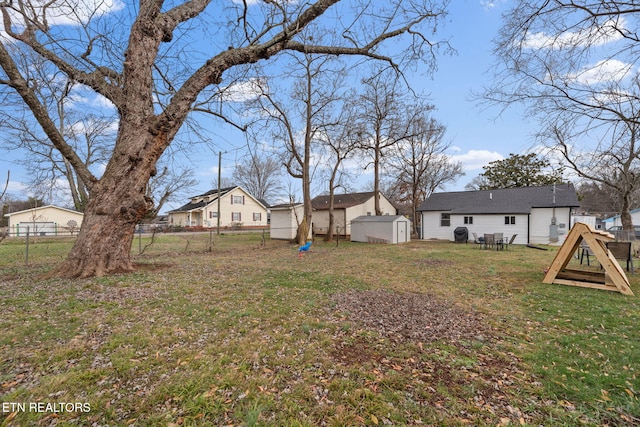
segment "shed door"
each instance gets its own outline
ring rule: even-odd
[[[18,235],[22,236],[26,236],[28,229],[30,236],[38,235],[42,236],[49,235],[56,235],[56,226],[54,222],[20,222],[18,225]]]
[[[395,224],[397,224],[397,241],[393,243],[403,243],[407,241],[406,238],[406,223],[404,222],[399,221]]]

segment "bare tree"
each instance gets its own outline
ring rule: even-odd
[[[152,200],[153,206],[147,213],[146,218],[152,219],[159,215],[162,209],[166,204],[176,200],[183,193],[198,184],[198,181],[193,178],[194,172],[190,169],[186,168],[175,172],[167,166],[164,166],[161,172],[151,178],[146,190],[148,199]]]
[[[150,177],[156,174],[156,165],[193,111],[204,111],[233,124],[233,103],[223,96],[229,82],[241,82],[251,64],[276,59],[279,53],[287,51],[309,54],[350,55],[378,60],[399,68],[419,59],[428,66],[433,66],[437,42],[430,39],[437,20],[443,16],[446,3],[427,0],[393,0],[386,2],[319,0],[312,2],[271,1],[267,2],[231,2],[223,7],[206,0],[175,1],[143,0],[122,10],[106,10],[103,2],[74,2],[54,0],[45,3],[27,0],[0,2],[3,20],[0,47],[0,82],[9,97],[26,105],[53,145],[69,163],[89,192],[83,223],[77,240],[65,261],[52,274],[71,277],[84,277],[134,269],[130,257],[130,247],[136,225],[152,206],[146,190]],[[109,100],[118,113],[118,132],[109,160],[101,175],[90,169],[60,131],[37,89],[38,82],[31,80],[21,58],[30,50],[44,60],[62,76]],[[305,38],[302,30],[311,25],[318,27],[316,39]],[[324,38],[324,34],[341,34],[341,38]]]
[[[10,182],[10,172],[8,169],[7,173],[7,177],[6,182],[3,189],[2,188],[2,192],[0,192],[0,201],[2,201],[7,190]]]
[[[285,188],[281,181],[282,173],[282,166],[275,156],[260,155],[256,152],[250,152],[241,162],[236,165],[232,174],[233,182],[247,190],[253,196],[261,200],[270,201],[284,194]]]
[[[296,77],[293,86],[289,91],[261,85],[261,95],[257,100],[260,112],[266,119],[264,123],[271,133],[273,139],[282,145],[283,164],[289,174],[293,177],[301,180],[304,211],[304,215],[298,226],[297,239],[300,244],[304,244],[311,232],[312,207],[311,202],[311,190],[312,178],[316,165],[312,169],[312,155],[319,155],[318,146],[325,128],[330,124],[325,120],[330,116],[327,112],[339,99],[336,93],[336,81],[331,67],[336,59],[326,55],[306,54],[302,55],[290,55],[289,73]]]
[[[403,86],[404,82],[389,70],[385,71],[377,70],[371,78],[363,80],[364,90],[357,100],[361,111],[357,124],[360,133],[360,149],[371,159],[367,166],[372,165],[374,170],[373,190],[375,195],[374,204],[376,215],[381,215],[380,200],[380,188],[382,165],[385,157],[398,142],[410,136],[410,120],[406,120],[404,108],[408,94],[407,88]]]
[[[453,162],[445,152],[451,147],[443,139],[446,128],[428,115],[433,107],[421,103],[411,106],[405,106],[406,118],[409,122],[406,128],[408,136],[397,143],[388,158],[387,165],[391,179],[395,186],[399,203],[410,205],[415,234],[419,231],[419,220],[416,210],[419,204],[437,189],[463,175],[461,163]]]
[[[329,202],[328,210],[329,222],[325,241],[329,242],[333,240],[335,229],[334,206],[334,195],[337,188],[346,186],[344,180],[347,174],[343,169],[344,162],[353,157],[359,147],[361,133],[355,125],[358,112],[356,106],[347,94],[347,99],[343,100],[342,107],[337,107],[337,117],[328,117],[323,121],[328,124],[324,129],[320,138],[325,154],[323,163],[327,166],[325,170],[328,176]],[[348,174],[351,179],[354,174]],[[334,113],[330,110],[329,114]]]
[[[580,176],[608,187],[620,199],[620,213],[624,229],[631,230],[633,226],[630,213],[631,198],[640,184],[640,146],[637,142],[640,119],[640,89],[638,68],[640,41],[640,12],[635,2],[581,0],[569,2],[551,1],[522,1],[508,14],[499,38],[496,50],[499,60],[495,85],[485,92],[485,98],[506,107],[515,104],[525,105],[528,116],[539,118],[540,126],[537,139],[550,150],[561,154],[563,161]]]
[[[87,168],[94,169],[107,162],[115,137],[116,126],[114,117],[100,117],[86,108],[80,100],[82,96],[81,86],[60,73],[47,61],[33,52],[23,49],[19,55],[13,55],[20,63],[25,79],[33,84],[32,89],[48,112],[59,134],[77,154]],[[39,194],[51,194],[62,190],[71,197],[76,210],[83,210],[88,198],[87,187],[68,161],[61,155],[42,128],[34,125],[32,117],[27,114],[16,115],[16,111],[25,110],[22,101],[13,97],[5,97],[4,101],[10,108],[0,110],[0,125],[5,131],[2,135],[2,142],[9,150],[19,150],[23,152],[21,164],[28,171],[30,179],[29,184]],[[18,48],[12,45],[8,47],[15,52]],[[66,184],[61,186],[60,180],[64,180]]]
[[[469,182],[465,185],[465,190],[468,191],[475,191],[480,190],[484,188],[489,185],[488,179],[482,174],[480,174],[475,177]]]

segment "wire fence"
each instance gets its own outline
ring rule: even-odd
[[[184,229],[179,232],[167,229],[153,228],[143,226],[137,228],[132,242],[131,253],[133,260],[138,257],[167,255],[171,256],[189,253],[222,251],[231,250],[235,247],[245,247],[249,246],[266,247],[271,240],[270,229],[227,229],[218,231],[214,229],[204,230],[188,230]],[[57,264],[66,258],[77,239],[77,232],[44,232],[36,230],[35,234],[26,228],[17,233],[0,235],[0,272],[25,267],[43,267]]]

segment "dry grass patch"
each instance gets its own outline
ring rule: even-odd
[[[132,274],[73,281],[39,280],[27,270],[10,272],[0,279],[0,400],[4,402],[82,402],[90,405],[90,412],[1,412],[0,425],[156,425],[297,425],[301,426],[390,425],[633,425],[638,419],[637,367],[640,312],[637,300],[599,291],[540,284],[544,271],[555,253],[516,247],[503,252],[478,250],[469,245],[417,241],[402,246],[315,242],[310,253],[299,259],[294,245],[272,241],[262,243],[259,236],[220,236],[211,252],[146,254],[135,259],[145,267]],[[637,277],[631,277],[632,289],[640,295]]]

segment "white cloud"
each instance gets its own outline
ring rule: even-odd
[[[126,6],[121,0],[68,0],[63,2],[55,3],[53,7],[49,5],[46,10],[46,18],[49,25],[78,25],[86,23],[91,19],[95,17],[110,14],[121,10]],[[38,6],[35,10],[40,20],[42,20],[43,14],[43,9]],[[36,4],[45,2],[33,2]]]
[[[503,160],[504,158],[501,154],[495,151],[483,150],[470,150],[464,154],[455,154],[450,157],[452,161],[462,163],[463,168],[466,172],[470,171],[479,170],[484,166],[493,161],[499,160]]]
[[[265,85],[254,78],[246,81],[234,83],[222,89],[221,95],[222,101],[237,102],[245,102],[257,98],[262,93],[261,84]]]
[[[559,34],[549,34],[542,32],[528,34],[525,41],[524,47],[534,49],[564,49],[588,45],[592,47],[604,45],[622,39],[621,31],[625,29],[625,23],[622,18],[617,21],[610,20],[597,27],[589,27],[576,32],[564,32]]]
[[[115,109],[115,105],[107,98],[101,95],[102,94],[97,94],[92,103],[95,106],[101,108]]]
[[[572,80],[585,85],[590,85],[605,82],[618,82],[625,78],[631,71],[632,65],[615,59],[598,61],[595,65],[584,68],[580,72],[567,76]]]
[[[57,2],[53,2],[41,0],[32,0],[24,10],[28,11],[24,14],[31,20],[42,23],[46,21],[47,25],[52,26],[63,25],[74,26],[83,25],[95,18],[117,12],[125,8],[125,3],[120,0],[66,0]],[[12,20],[12,24],[18,27],[24,27],[24,16],[12,9],[7,9]],[[3,31],[0,34],[0,38],[5,41],[13,40]],[[42,7],[46,4],[46,8]]]
[[[10,180],[7,187],[7,194],[11,193],[25,195],[28,191],[28,187],[24,183],[17,181],[12,181]],[[5,182],[6,184],[6,180],[5,178]]]
[[[485,9],[486,10],[490,10],[496,8],[500,5],[506,2],[508,0],[481,0],[480,3],[481,7]]]

